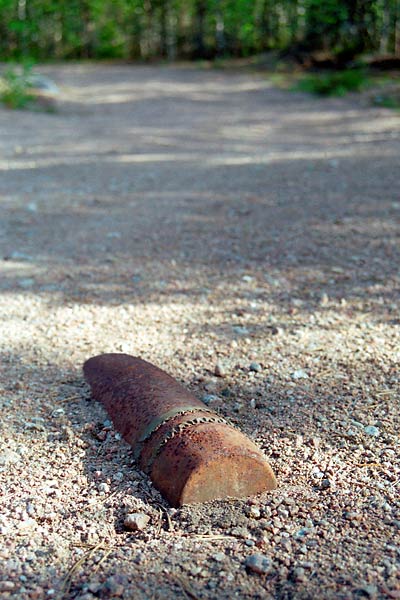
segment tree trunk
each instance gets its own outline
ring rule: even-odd
[[[217,56],[222,56],[226,53],[226,49],[225,28],[223,14],[219,7],[216,18],[216,27],[215,36],[216,50]]]
[[[207,9],[205,0],[197,0],[195,8],[195,25],[194,48],[194,58],[206,58],[205,33],[205,20]]]
[[[160,55],[165,59],[168,55],[168,11],[167,0],[162,0],[160,8]]]
[[[400,8],[399,4],[396,0],[392,0],[391,5],[390,26],[389,41],[390,45],[388,48],[389,51],[394,52],[398,56],[400,56]]]

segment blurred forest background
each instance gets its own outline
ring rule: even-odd
[[[244,57],[272,50],[285,51],[302,60],[313,52],[326,53],[339,64],[346,64],[362,53],[387,54],[400,57],[400,0],[112,0],[0,0],[0,60],[12,60],[30,57],[35,60],[60,59],[211,59],[221,57]]]

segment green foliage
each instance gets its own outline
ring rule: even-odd
[[[29,77],[31,73],[31,67],[28,63],[21,66],[10,67],[5,71],[0,80],[0,101],[9,108],[14,109],[22,109],[27,107],[33,99],[33,97],[30,91]]]
[[[344,63],[361,52],[379,49],[384,52],[395,52],[399,45],[399,0],[294,0],[148,0],[0,0],[0,58],[19,60],[29,56],[39,60],[74,58],[132,58],[175,57],[203,59],[236,56],[244,57],[274,49],[299,48],[303,51],[323,50],[337,56],[344,56]]]
[[[373,99],[373,105],[378,106],[385,108],[400,110],[400,91],[398,91],[396,95],[395,93],[389,94],[380,94],[376,95]]]
[[[296,86],[296,90],[302,91],[320,96],[343,96],[349,92],[357,92],[362,90],[368,83],[368,79],[364,70],[358,69],[350,69],[350,70],[308,75],[301,79]]]
[[[308,0],[306,4],[306,41],[314,48],[329,47],[331,48],[336,46],[349,17],[348,10],[348,2],[337,0],[326,0],[322,2],[319,0]]]

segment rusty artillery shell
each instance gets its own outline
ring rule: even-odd
[[[116,428],[134,449],[135,457],[141,469],[149,475],[154,485],[173,506],[201,502],[228,497],[242,498],[276,488],[276,480],[271,468],[261,451],[250,439],[209,408],[164,371],[141,359],[124,354],[104,354],[87,360],[83,368],[86,379],[91,387],[93,397],[104,405]]]

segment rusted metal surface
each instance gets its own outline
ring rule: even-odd
[[[211,410],[167,373],[142,359],[123,354],[105,354],[90,359],[83,365],[85,377],[91,387],[93,397],[102,403],[111,417],[116,428],[134,449],[136,459],[142,470],[148,473],[156,487],[173,506],[193,503],[228,497],[247,497],[276,487],[276,481],[272,470],[259,448],[246,436],[231,425],[221,416]]]

